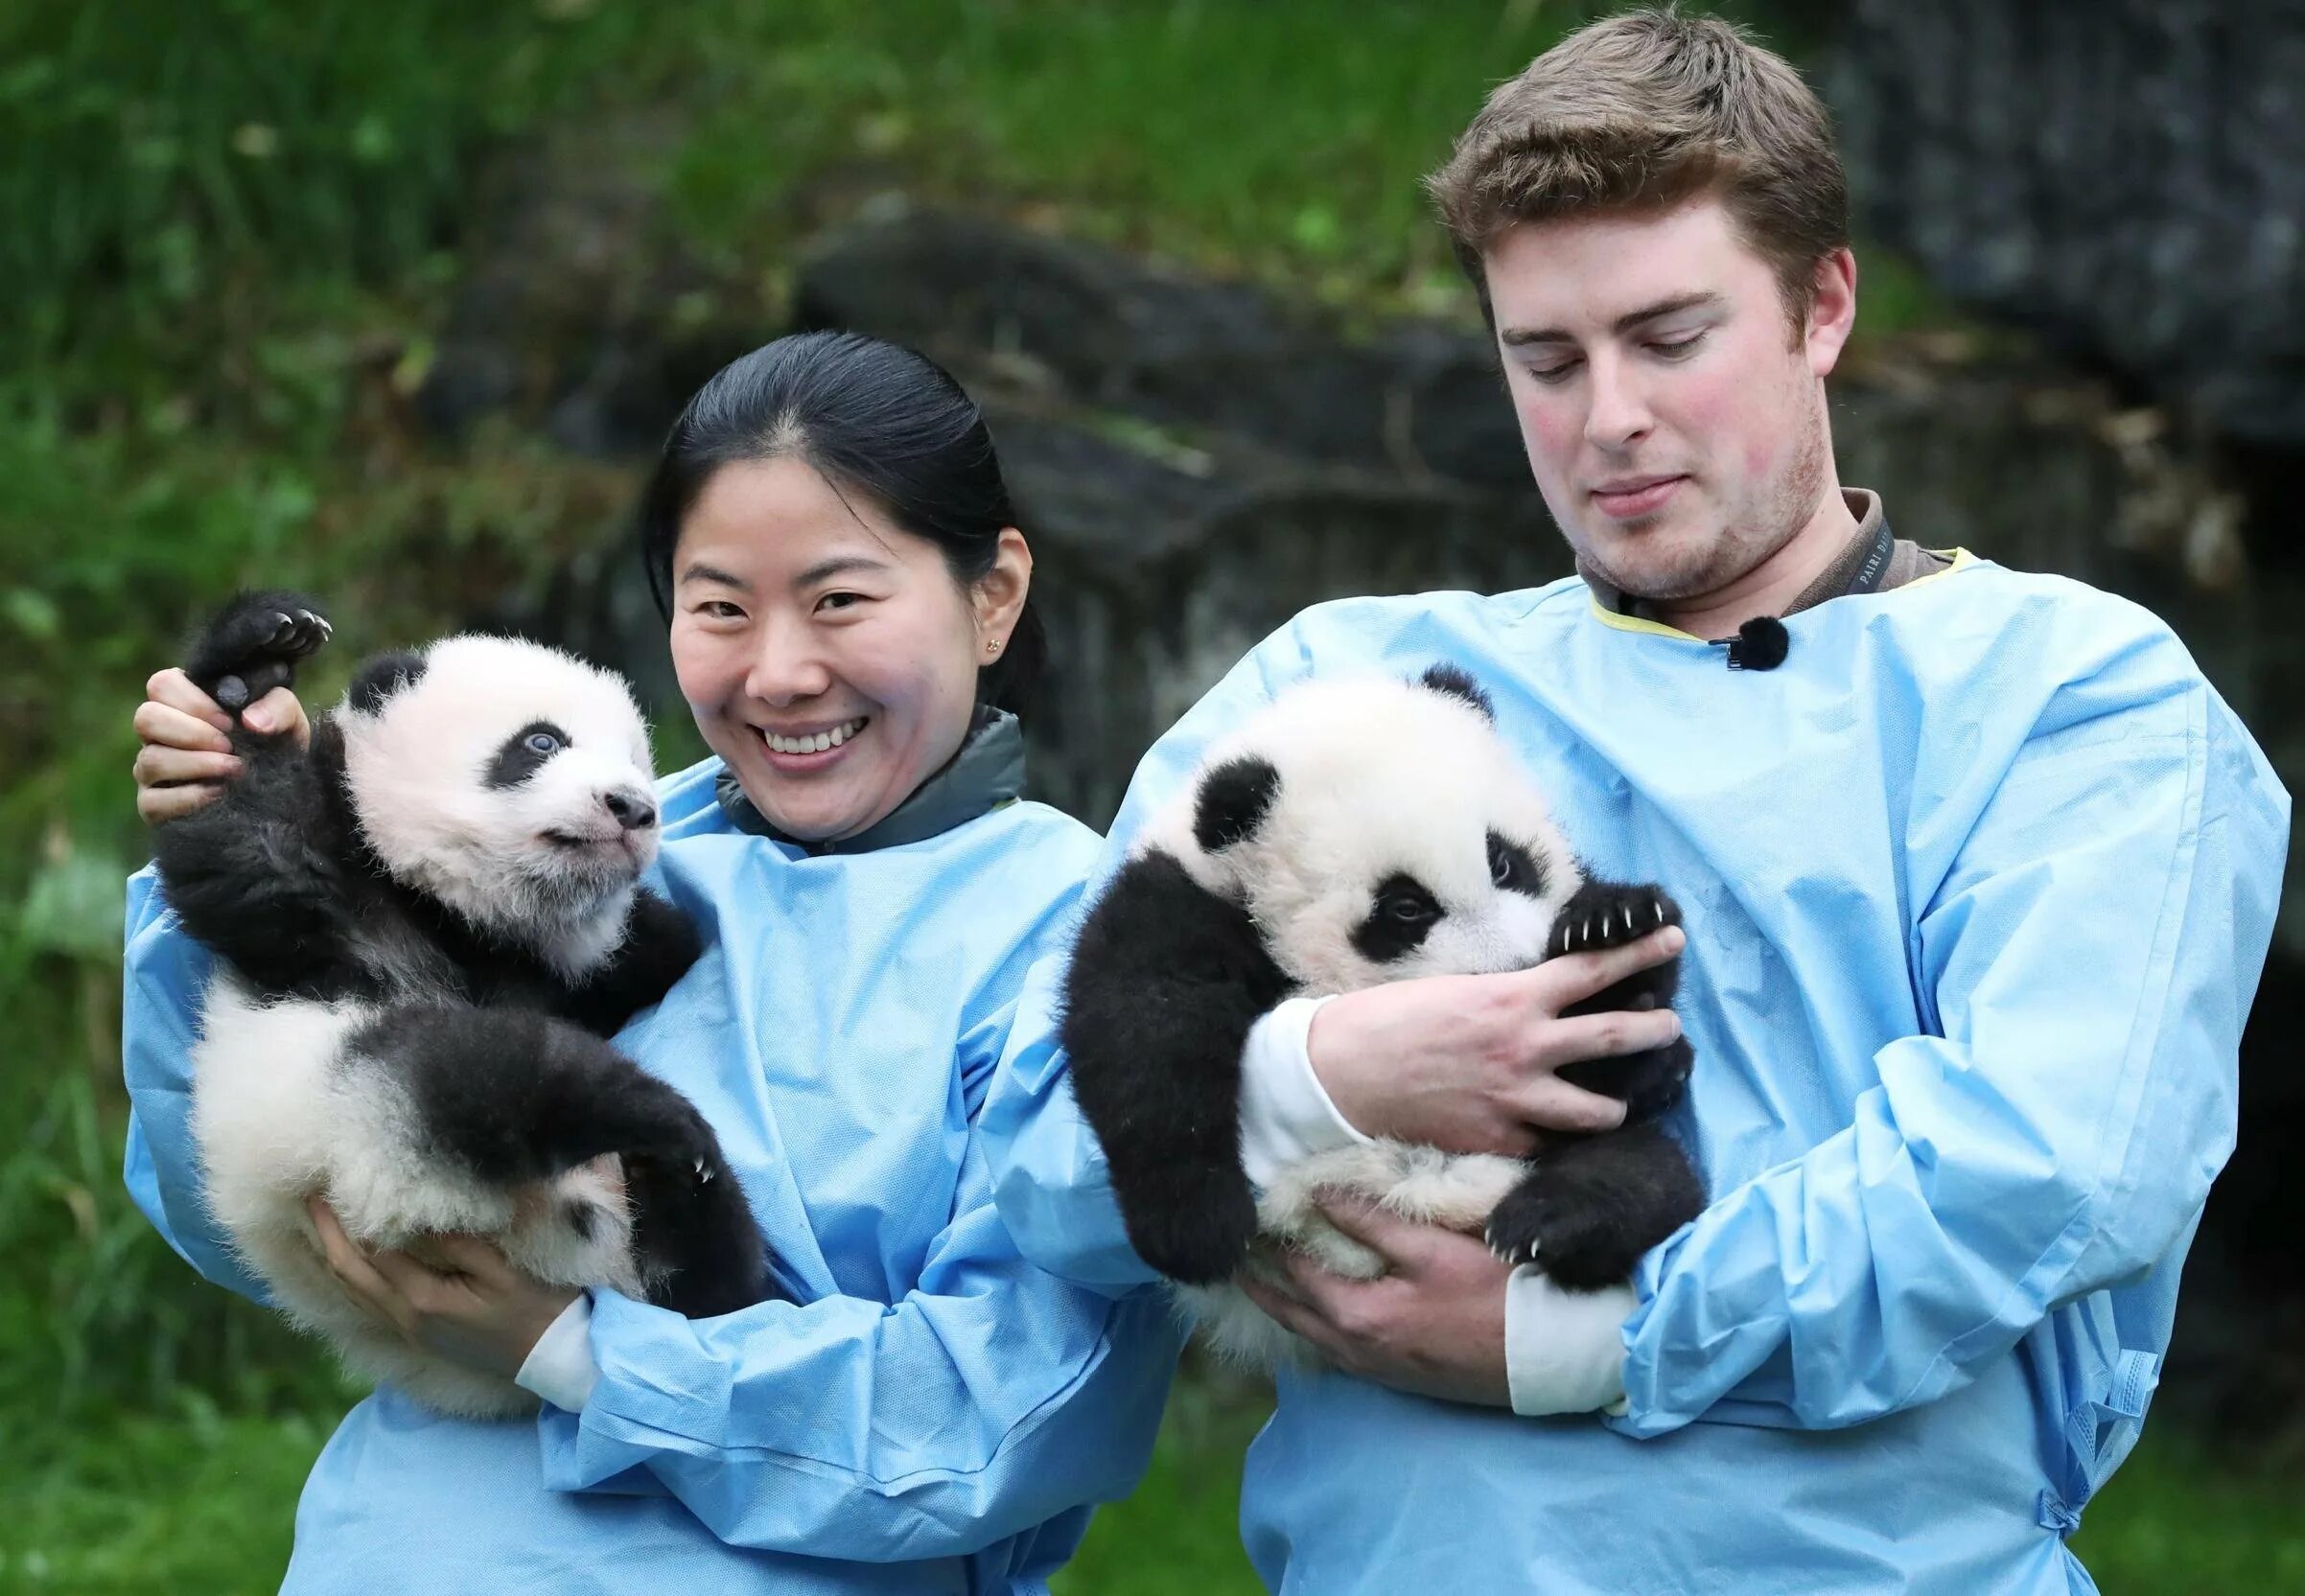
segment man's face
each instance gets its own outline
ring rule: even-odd
[[[1664,211],[1520,223],[1503,234],[1483,257],[1500,348],[1528,457],[1546,504],[1581,560],[1621,591],[1660,601],[1711,594],[1760,565],[1810,521],[1831,475],[1821,380],[1833,366],[1853,312],[1853,273],[1821,272],[1822,297],[1801,336],[1793,335],[1773,269],[1744,243],[1719,201],[1704,197]]]

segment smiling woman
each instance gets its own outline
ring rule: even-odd
[[[701,731],[771,833],[811,845],[852,844],[887,820],[968,745],[1013,741],[1013,716],[1040,662],[1040,631],[1027,602],[1032,566],[980,411],[945,372],[914,352],[851,334],[807,334],[780,339],[728,366],[697,394],[674,427],[644,501],[642,544],[653,588],[669,619],[677,678]]]
[[[422,1411],[389,1381],[349,1414],[305,1489],[288,1596],[408,1589],[921,1591],[1038,1592],[1078,1543],[1092,1502],[1125,1493],[1145,1463],[1176,1344],[1165,1306],[1070,1285],[1026,1262],[995,1211],[977,1120],[1030,969],[1060,944],[1099,840],[1075,820],[1020,798],[1024,752],[1016,713],[1041,651],[1028,599],[1031,567],[980,411],[940,368],[909,351],[850,335],[803,335],[757,350],[709,382],[675,425],[642,504],[641,547],[687,701],[715,757],[658,784],[659,885],[700,932],[705,953],[615,1040],[625,1056],[677,1087],[713,1127],[789,1298],[694,1320],[603,1286],[574,1297],[525,1279],[488,1237],[431,1237],[422,1253],[370,1250],[323,1230],[328,1273],[392,1333],[513,1379],[545,1405],[534,1422],[483,1422]],[[133,1103],[129,1191],[184,1256],[221,1284],[258,1289],[216,1228],[186,1119],[190,1053],[211,963],[145,878],[131,899],[124,1053]],[[242,772],[214,747],[231,717],[173,670],[141,711],[140,801],[155,821],[198,807]],[[556,751],[578,728],[523,722],[471,771],[476,788]],[[284,729],[303,723],[282,689],[246,709]]]

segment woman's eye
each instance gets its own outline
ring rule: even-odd
[[[530,751],[541,755],[547,755],[556,752],[564,746],[560,738],[549,732],[538,731],[527,735],[524,746]]]
[[[840,611],[850,609],[862,602],[866,596],[858,593],[842,591],[825,594],[818,602],[818,610]]]
[[[742,613],[738,606],[731,602],[722,600],[707,600],[697,605],[697,613],[709,618],[717,619],[729,619],[741,618]]]

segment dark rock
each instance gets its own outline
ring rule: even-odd
[[[1853,0],[1825,77],[1860,215],[1873,235],[1910,253],[1957,299],[2037,330],[2070,354],[2120,372],[2136,388],[2237,439],[2305,448],[2305,2],[2281,0]]]
[[[484,181],[483,220],[466,247],[468,268],[416,399],[417,413],[436,441],[454,442],[486,418],[503,414],[579,456],[615,459],[653,454],[687,397],[718,368],[761,340],[758,326],[720,310],[720,284],[674,243],[661,221],[661,184],[652,169],[676,130],[663,118],[634,118],[561,131],[547,142],[514,151]]]

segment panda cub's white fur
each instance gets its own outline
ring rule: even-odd
[[[1149,824],[1131,852],[1163,851],[1176,858],[1205,891],[1244,905],[1296,995],[1333,994],[1418,976],[1494,973],[1529,967],[1543,960],[1554,919],[1584,880],[1542,797],[1483,713],[1472,705],[1390,677],[1317,679],[1290,688],[1264,711],[1209,749],[1184,792]],[[1364,1280],[1383,1272],[1375,1255],[1330,1225],[1316,1204],[1323,1191],[1362,1196],[1404,1217],[1478,1234],[1493,1210],[1528,1173],[1524,1162],[1383,1140],[1318,1154],[1278,1173],[1260,1195],[1257,1214],[1265,1243],[1306,1253],[1334,1273]],[[1255,1370],[1312,1357],[1311,1349],[1262,1312],[1235,1284],[1172,1287],[1214,1352]],[[1212,854],[1194,836],[1199,775],[1244,755],[1270,762],[1281,778],[1273,810],[1250,837]],[[1415,876],[1448,910],[1420,947],[1381,963],[1355,948],[1352,932],[1368,911],[1366,884],[1397,869]],[[1486,840],[1494,832],[1520,845],[1544,870],[1541,894],[1497,886]]]

